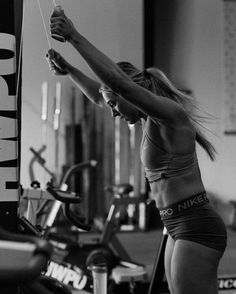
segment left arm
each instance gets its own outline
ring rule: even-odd
[[[63,11],[60,17],[51,17],[51,34],[55,33],[63,36],[79,53],[102,82],[128,102],[147,115],[170,121],[175,123],[181,120],[186,120],[187,118],[183,109],[175,102],[169,99],[156,95],[133,82],[112,60],[98,49],[77,31],[70,20],[66,16]]]

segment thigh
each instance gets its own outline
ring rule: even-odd
[[[183,240],[176,240],[172,256],[171,263],[171,273],[170,273],[173,290],[175,294],[200,294],[205,293],[210,294],[214,294],[218,293],[217,272],[219,261],[223,254],[219,251],[191,241]]]
[[[165,251],[165,273],[169,288],[171,294],[173,293],[171,281],[171,263],[172,255],[174,247],[175,242],[171,236],[169,234],[167,241]]]

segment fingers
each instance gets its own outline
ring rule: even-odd
[[[51,24],[58,23],[66,23],[66,21],[65,17],[61,16],[51,16],[50,21]]]
[[[58,35],[63,36],[63,31],[59,28],[56,26],[53,28],[51,28],[50,32],[51,36],[54,34]]]
[[[65,14],[64,11],[60,5],[56,5],[58,6],[54,7],[54,12],[53,10],[52,16],[59,16],[61,15],[65,17],[67,16]]]
[[[47,52],[46,56],[47,62],[48,60],[49,65],[53,67],[55,64],[56,66],[61,59],[62,61],[62,58],[59,53],[52,49],[51,49]]]
[[[46,58],[48,65],[50,69],[53,73],[55,76],[57,72],[57,67],[56,66],[52,60],[48,58]]]
[[[56,17],[56,21],[55,19],[51,19],[50,26],[51,31],[53,29],[62,29],[64,28],[66,23],[65,20],[61,19],[61,17]]]
[[[54,74],[56,74],[57,68],[56,64],[55,64],[57,56],[57,52],[55,50],[51,49],[49,50],[48,51],[46,55],[46,59],[49,66],[50,70],[52,70]]]
[[[51,15],[50,22],[50,28],[51,36],[59,41],[61,41],[61,38],[65,40],[62,41],[69,41],[71,38],[74,32],[74,26],[70,19],[68,19],[63,10],[54,10],[53,14]],[[56,37],[57,35],[57,39]]]
[[[57,52],[53,49],[49,49],[46,55],[46,58],[52,59],[55,58],[58,53],[59,52]]]
[[[66,21],[63,17],[59,16],[60,17],[55,17],[51,18],[50,29],[50,33],[52,37],[60,41],[61,37],[62,38],[64,42],[66,39],[66,35],[68,35],[68,30],[66,26]]]
[[[64,75],[67,73],[65,72],[56,65],[53,60],[47,59],[48,64],[51,71],[52,71],[53,75]]]
[[[50,69],[53,73],[55,75],[66,75],[68,74],[68,70],[66,70],[66,63],[62,56],[56,51],[52,49],[51,49],[47,52],[46,57],[46,59]]]

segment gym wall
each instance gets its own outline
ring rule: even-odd
[[[85,111],[84,98],[79,90],[75,88],[70,80],[65,77],[53,77],[48,67],[45,56],[48,49],[48,45],[37,3],[37,1],[29,1],[25,0],[24,27],[22,90],[22,156],[21,181],[24,187],[30,187],[30,182],[28,168],[32,155],[29,149],[32,145],[37,151],[46,141],[47,148],[42,155],[46,160],[48,169],[55,171],[55,135],[53,131],[53,99],[55,95],[55,83],[60,81],[62,88],[62,98],[61,117],[59,133],[59,166],[63,167],[67,163],[68,155],[66,148],[66,128],[73,123],[84,128],[82,132],[83,140],[83,146],[77,148],[76,152],[83,153],[83,160],[92,159],[91,156],[95,156],[98,161],[98,165],[94,177],[94,181],[89,192],[98,203],[91,202],[99,213],[104,212],[109,195],[105,195],[103,185],[114,184],[114,147],[112,142],[114,134],[113,129],[114,120],[110,116],[109,111],[104,112],[100,110],[89,109],[89,113],[96,113],[93,118],[89,117],[85,118]],[[84,35],[109,56],[116,61],[129,60],[141,68],[143,67],[143,0],[120,1],[112,0],[101,0],[97,1],[91,0],[82,1],[66,0],[56,0],[57,4],[62,6],[65,12]],[[62,44],[50,39],[51,46],[67,58],[71,62],[87,74],[94,77],[91,71],[70,45]],[[41,86],[45,80],[48,84],[48,119],[46,125],[47,131],[42,136],[41,105]],[[48,32],[49,32],[49,19],[53,9],[53,1],[40,1]],[[35,175],[43,188],[49,177],[43,173],[39,165],[35,165]],[[129,162],[124,158],[121,165],[120,180],[129,180],[126,176]],[[74,116],[71,109],[73,97],[75,98]],[[96,125],[97,131],[96,136],[92,125]],[[90,129],[86,129],[86,125],[90,120]],[[136,183],[140,182],[137,174]],[[89,186],[85,179],[83,184]],[[128,133],[127,129],[122,133]],[[126,127],[121,126],[122,130]]]
[[[227,82],[225,74],[228,70],[227,67],[231,65],[226,62],[227,46],[227,25],[226,21],[230,22],[231,29],[230,34],[235,34],[235,16],[236,10],[232,8],[236,6],[236,1],[208,0],[163,0],[159,1],[154,1],[155,5],[154,9],[155,11],[154,28],[153,32],[154,36],[153,64],[165,71],[178,86],[178,87],[191,90],[194,96],[200,103],[204,110],[212,114],[216,118],[206,125],[210,131],[205,132],[215,146],[218,152],[216,162],[211,162],[203,150],[198,147],[199,163],[201,168],[203,180],[207,190],[219,203],[226,204],[231,200],[236,200],[236,190],[235,186],[236,176],[236,158],[235,154],[236,146],[236,139],[235,134],[225,134],[226,126],[226,114]],[[226,222],[231,222],[232,208],[221,209]],[[235,46],[235,39],[231,37],[231,42],[230,46]],[[235,47],[233,50],[235,59]],[[225,15],[230,11],[230,15]],[[234,92],[234,102],[235,100],[235,90]]]

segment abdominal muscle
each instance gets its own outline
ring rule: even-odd
[[[204,191],[205,190],[202,181],[201,177],[200,172],[194,171],[184,175],[161,179],[150,183],[151,192],[150,196],[152,200],[155,200],[157,208],[161,209],[162,208],[169,206],[180,201],[190,197]]]

